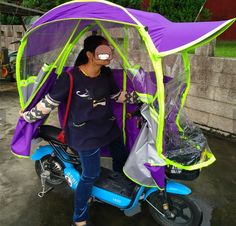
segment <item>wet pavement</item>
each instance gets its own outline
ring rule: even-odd
[[[6,123],[0,127],[0,143],[1,147],[0,152],[0,226],[69,226],[71,221],[73,201],[73,193],[66,185],[61,185],[53,190],[45,198],[38,198],[37,193],[41,190],[40,181],[36,175],[34,168],[34,163],[29,159],[20,159],[11,154],[9,147],[17,118],[17,114],[19,107],[17,94],[15,90],[11,89],[0,93],[0,113],[5,115]],[[203,211],[203,221],[202,226],[225,226],[223,225],[232,226],[236,225],[236,220],[235,216],[236,210],[236,188],[235,190],[236,178],[235,164],[236,162],[236,143],[228,140],[211,135],[207,135],[210,147],[218,160],[211,166],[202,170],[200,177],[196,181],[185,183],[192,189],[193,193],[191,196],[198,204]],[[158,226],[149,214],[147,204],[143,203],[142,208],[142,212],[132,217],[125,216],[122,211],[114,207],[100,203],[94,203],[90,210],[91,217],[96,226]]]

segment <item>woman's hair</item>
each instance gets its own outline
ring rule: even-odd
[[[109,43],[108,42],[104,37],[97,35],[93,35],[88,37],[84,40],[84,47],[79,54],[75,62],[75,66],[79,66],[87,63],[88,62],[88,58],[86,54],[87,51],[94,53],[96,48],[100,45]]]

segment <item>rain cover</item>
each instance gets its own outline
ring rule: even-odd
[[[180,75],[176,76],[170,81],[166,84],[165,89],[166,95],[165,110],[165,141],[164,156],[177,166],[184,169],[195,169],[203,167],[202,163],[211,162],[214,158],[211,152],[206,139],[200,128],[189,119],[182,108],[180,102],[184,92],[186,88],[186,78],[183,72]],[[179,119],[177,118],[179,113]]]
[[[134,88],[144,103],[141,112],[145,122],[132,149],[129,157],[124,167],[124,171],[126,175],[137,183],[147,186],[158,186],[159,188],[163,188],[164,180],[164,166],[168,164],[175,166],[181,169],[190,170],[199,169],[212,163],[215,159],[208,146],[207,141],[200,128],[193,123],[183,113],[181,102],[188,85],[187,78],[188,74],[185,70],[180,72],[172,78],[170,77],[164,77],[165,89],[165,123],[164,132],[163,153],[158,153],[156,145],[158,123],[157,119],[158,115],[159,107],[158,103],[154,96],[157,90],[154,73],[147,73],[140,67],[129,70],[131,79],[133,82]]]
[[[148,105],[144,104],[141,110],[141,113],[144,118],[146,122],[144,123],[140,132],[132,149],[128,159],[123,169],[125,173],[128,177],[132,179],[139,184],[151,187],[160,186],[158,187],[163,187],[164,183],[163,181],[164,175],[162,170],[162,166],[166,164],[164,160],[159,156],[157,154],[155,142],[156,138],[156,127],[157,125],[153,118],[150,115],[150,110]],[[156,166],[160,169],[159,181],[156,181],[153,177],[152,173]]]
[[[163,166],[169,164],[189,170],[209,165],[215,159],[208,147],[206,140],[198,127],[181,116],[183,114],[181,100],[187,86],[186,74],[180,74],[172,80],[165,78],[164,82],[168,82],[165,86],[165,99],[163,87],[163,75],[161,68],[161,57],[190,48],[214,38],[232,24],[235,20],[201,23],[173,23],[158,14],[144,12],[137,10],[128,9],[112,4],[107,1],[74,1],[64,4],[53,9],[40,18],[27,33],[21,43],[17,65],[17,80],[22,108],[27,110],[34,106],[42,96],[41,90],[48,85],[51,73],[56,77],[62,70],[66,60],[78,35],[88,26],[93,25],[95,30],[99,28],[97,21],[107,28],[114,27],[129,26],[139,29],[140,41],[144,41],[149,53],[141,52],[146,56],[145,60],[150,59],[155,70],[142,70],[138,65],[125,70],[133,72],[131,78],[135,89],[144,105],[142,109],[142,117],[146,120],[133,147],[129,158],[124,168],[127,175],[141,184],[152,186],[156,184],[162,188],[164,178],[163,173]],[[126,57],[131,59],[139,57],[134,47]],[[29,149],[26,154],[22,153],[18,147],[12,150],[19,155],[29,155]],[[144,68],[145,62],[135,62],[131,65],[141,64]],[[20,141],[21,137],[14,136],[13,141]],[[159,175],[162,181],[157,181]],[[125,81],[122,86],[125,87]],[[164,130],[163,125],[165,121]]]

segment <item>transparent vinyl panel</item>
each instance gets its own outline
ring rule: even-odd
[[[30,30],[28,35],[23,41],[21,45],[25,46],[23,47],[20,53],[20,64],[16,66],[20,67],[20,73],[18,76],[20,91],[22,94],[22,100],[24,104],[36,93],[37,89],[41,86],[44,79],[47,76],[60,67],[67,53],[67,49],[72,42],[74,37],[78,33],[83,29],[85,25],[80,24],[80,20],[69,20],[67,21],[59,21],[47,24],[45,24],[40,27]],[[60,73],[60,70],[55,72]]]
[[[109,42],[114,47],[114,57],[110,66],[112,68],[114,76],[120,87],[130,93],[134,91],[137,93],[141,102],[133,104],[127,104],[123,105],[123,135],[126,134],[126,143],[130,144],[130,140],[134,140],[130,146],[130,152],[129,157],[124,167],[124,171],[126,175],[137,183],[142,185],[153,186],[157,186],[147,166],[161,166],[165,165],[165,161],[159,156],[156,147],[156,139],[158,131],[158,106],[154,108],[153,104],[157,89],[156,78],[151,60],[141,37],[136,29],[132,27],[123,27],[121,28],[110,28],[109,31],[110,38]],[[127,116],[135,112],[134,116],[128,118]],[[106,35],[103,31],[101,35]]]
[[[179,54],[176,59],[169,57],[166,59],[164,59],[164,67],[166,68],[165,72],[170,76],[168,81],[165,85],[165,128],[164,132],[165,138],[164,153],[165,157],[175,163],[180,164],[179,166],[190,166],[199,165],[198,169],[202,167],[201,163],[208,162],[212,158],[212,154],[208,145],[207,140],[204,135],[200,128],[189,118],[185,112],[184,104],[186,100],[183,96],[187,96],[188,89],[190,86],[190,74],[185,70],[183,60]]]
[[[23,57],[21,61],[20,72],[20,80],[19,82],[25,103],[28,101],[31,96],[37,89],[41,84],[45,76],[49,70],[51,70],[52,65],[55,61],[57,57],[60,53],[62,49],[63,48],[59,48],[43,54],[27,57]]]
[[[110,64],[111,68],[116,69],[121,69],[124,71],[127,81],[132,83],[134,89],[139,95],[142,99],[145,102],[155,95],[157,89],[156,80],[156,76],[153,67],[152,62],[147,51],[145,44],[141,38],[139,33],[135,27],[131,27],[122,26],[124,27],[113,28],[107,29],[116,46],[111,43],[109,44],[113,45],[114,51],[114,57]]]

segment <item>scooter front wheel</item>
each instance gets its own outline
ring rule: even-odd
[[[163,204],[163,198],[162,198],[160,193],[156,192],[155,192],[150,195],[148,199],[149,205],[149,210],[152,216],[156,222],[162,226],[198,226],[201,224],[202,220],[202,213],[198,206],[188,197],[179,195],[171,194],[168,193],[167,196],[169,206],[169,210],[175,215],[173,218],[168,218],[164,213]]]
[[[49,185],[58,185],[62,184],[65,180],[64,177],[64,173],[63,168],[64,170],[64,164],[56,157],[52,157],[51,155],[47,155],[42,158],[42,159],[35,161],[35,169],[37,174],[41,179],[41,174],[46,170],[50,172],[50,176],[47,178],[46,179],[46,183]]]

